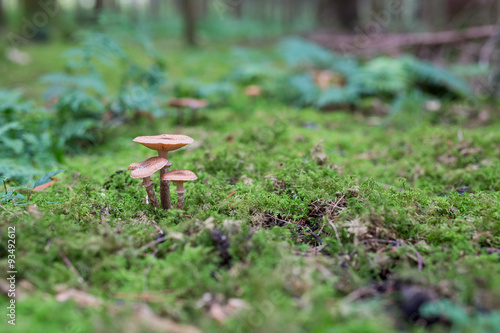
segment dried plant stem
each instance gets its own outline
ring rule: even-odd
[[[59,254],[63,260],[65,264],[68,268],[76,277],[78,282],[83,285],[85,284],[85,281],[78,271],[74,266],[72,263],[64,253],[60,250],[59,249]]]

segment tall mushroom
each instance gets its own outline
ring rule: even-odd
[[[162,177],[162,180],[171,181],[177,183],[177,188],[176,192],[178,196],[177,209],[183,209],[184,205],[184,194],[186,191],[184,188],[184,182],[196,180],[197,176],[191,171],[187,170],[176,170],[165,173]]]
[[[148,196],[149,202],[153,207],[159,207],[158,201],[154,191],[154,184],[151,180],[151,175],[164,167],[168,164],[168,159],[161,157],[152,157],[141,163],[131,163],[127,170],[133,170],[131,174],[131,178],[139,178],[143,179],[143,184],[146,190]]]
[[[165,134],[152,136],[144,136],[136,137],[133,141],[141,144],[150,149],[158,151],[158,156],[168,160],[168,152],[171,151],[176,150],[194,142],[194,140],[190,137],[185,135]],[[171,209],[171,203],[169,185],[169,181],[161,178],[160,185],[160,196],[162,207],[165,209]],[[160,169],[161,176],[168,172],[172,164],[167,160],[167,164]]]
[[[169,106],[172,106],[177,108],[178,112],[178,118],[180,123],[182,119],[182,113],[181,109],[184,108],[188,108],[192,110],[193,118],[195,122],[197,118],[197,110],[206,107],[209,103],[205,100],[190,98],[176,98],[169,101]]]

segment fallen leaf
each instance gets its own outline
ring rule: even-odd
[[[210,306],[209,312],[213,319],[214,319],[220,323],[223,323],[226,319],[228,315],[225,312],[222,306],[222,305],[215,303]]]
[[[35,204],[33,205],[28,205],[27,204],[26,209],[31,216],[38,220],[42,215],[42,214],[38,208],[39,207]]]
[[[228,193],[227,198],[229,198],[234,195],[237,191],[237,189],[233,190],[229,195]]]
[[[60,288],[60,290],[56,296],[56,300],[60,302],[64,302],[72,300],[80,306],[85,307],[97,307],[102,305],[102,300],[95,296],[87,293],[83,291],[79,290],[73,288],[69,289]]]
[[[242,175],[239,180],[243,182],[245,184],[252,186],[254,182],[253,179],[250,178],[246,175]]]
[[[39,192],[51,186],[57,182],[57,180],[53,178],[52,179],[52,180],[42,185],[37,186],[33,188],[34,192]]]
[[[16,64],[24,66],[30,64],[32,60],[30,55],[27,53],[20,50],[16,48],[9,48],[6,53],[6,55],[7,59]]]

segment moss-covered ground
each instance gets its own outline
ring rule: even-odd
[[[174,117],[153,120],[144,119],[112,129],[105,137],[104,144],[67,158],[60,168],[66,169],[51,188],[33,195],[30,205],[0,206],[1,258],[7,258],[7,226],[15,226],[18,300],[16,331],[21,332],[355,332],[498,332],[500,318],[500,123],[491,120],[488,124],[471,126],[405,119],[406,126],[379,126],[380,119],[357,112],[298,109],[261,98],[253,100],[242,97],[238,108],[214,107],[205,110],[197,124],[178,125]],[[195,143],[171,154],[172,169],[190,169],[200,178],[187,186],[185,211],[155,209],[144,203],[145,193],[140,181],[129,178],[126,166],[155,155],[152,151],[131,141],[136,136],[178,132],[195,138]],[[172,70],[179,75],[212,61],[207,72],[224,66],[224,53],[212,52],[212,58],[182,63],[182,55]],[[2,274],[8,270],[6,260],[0,261]],[[1,296],[2,310],[8,298]],[[4,314],[1,327],[8,327]]]

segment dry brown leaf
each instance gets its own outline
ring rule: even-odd
[[[221,304],[215,303],[210,306],[209,312],[213,319],[214,319],[220,323],[223,323],[226,319],[228,316],[228,315],[224,310]]]
[[[254,182],[254,180],[250,178],[246,175],[242,175],[239,180],[243,182],[245,184],[252,186]]]
[[[26,209],[30,215],[34,218],[38,220],[42,215],[42,214],[38,208],[39,207],[35,204],[33,205],[28,205],[27,204]]]
[[[34,188],[33,189],[34,192],[39,192],[51,186],[57,182],[57,180],[53,178],[51,179],[53,180],[45,184],[37,186]]]
[[[75,301],[79,306],[86,307],[98,307],[102,305],[102,300],[95,296],[87,293],[83,291],[72,288],[68,289],[61,287],[56,296],[56,300],[60,302],[65,302],[71,300]]]

